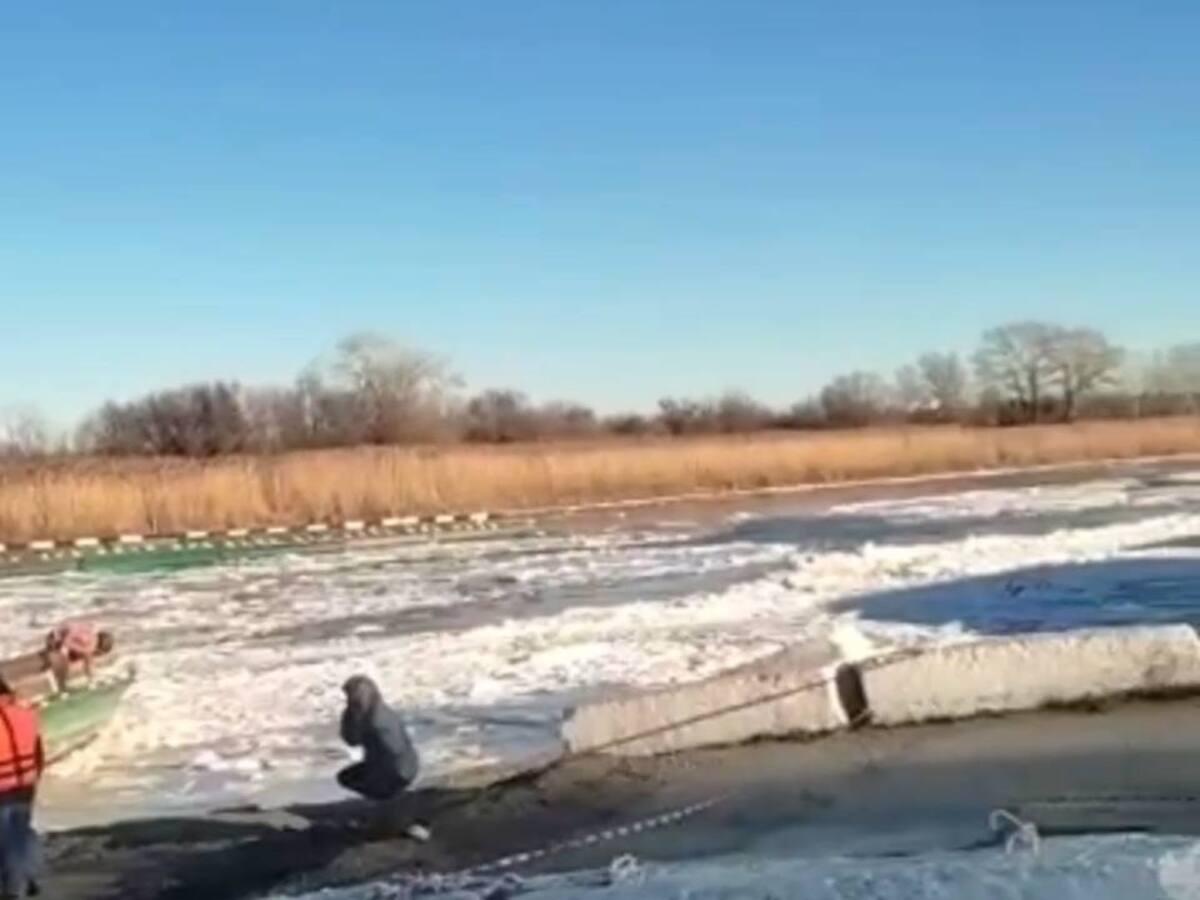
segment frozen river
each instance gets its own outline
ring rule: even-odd
[[[809,636],[829,636],[852,658],[887,645],[961,641],[977,635],[1123,623],[1200,621],[1200,474],[1132,466],[1098,480],[1030,486],[910,489],[900,496],[842,502],[795,498],[643,511],[634,516],[551,523],[536,534],[441,546],[377,546],[321,556],[291,555],[241,564],[150,575],[71,574],[1,581],[0,600],[8,626],[0,649],[17,653],[64,616],[89,616],[114,627],[141,674],[105,737],[52,776],[43,797],[42,822],[61,825],[139,815],[202,811],[221,806],[335,799],[332,773],[348,759],[335,734],[342,681],[358,671],[374,676],[394,703],[408,710],[426,761],[426,779],[499,758],[518,758],[553,747],[562,710],[572,702],[618,685],[646,686],[702,677]]]

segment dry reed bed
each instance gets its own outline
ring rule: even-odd
[[[546,444],[505,447],[369,448],[199,462],[168,460],[80,460],[0,469],[0,541],[137,533],[353,519],[395,514],[508,509],[670,495],[692,491],[717,491],[1107,459],[1200,452],[1200,423],[1195,418],[1004,429],[920,428],[693,439]]]

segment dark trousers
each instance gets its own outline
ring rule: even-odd
[[[341,770],[336,777],[342,787],[380,804],[369,818],[367,829],[382,836],[391,836],[403,833],[412,825],[421,821],[415,816],[416,810],[410,800],[399,800],[410,783],[394,772],[380,771],[360,762]]]
[[[32,825],[32,798],[0,799],[0,899],[11,900],[25,897],[35,886],[36,880],[40,873],[40,849],[38,839]]]
[[[391,800],[400,795],[410,783],[393,771],[370,767],[366,762],[360,762],[345,768],[338,773],[337,780],[342,787],[369,799],[379,801]]]

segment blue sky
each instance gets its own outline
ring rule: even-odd
[[[323,2],[94,3],[8,4],[0,17],[0,405],[29,402],[66,421],[105,399],[202,378],[284,381],[343,334],[368,327],[449,356],[472,385],[516,385],[541,398],[576,397],[608,409],[649,406],[664,393],[704,394],[737,385],[778,403],[801,397],[836,372],[861,367],[890,370],[923,349],[970,348],[984,326],[1026,316],[1098,325],[1135,348],[1200,337],[1200,52],[1200,4],[1193,2],[877,2],[575,0]]]

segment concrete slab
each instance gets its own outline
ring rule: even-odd
[[[1182,624],[1005,637],[934,649],[860,665],[861,680],[872,723],[884,726],[965,718],[990,713],[1030,709],[1127,694],[1156,694],[1200,687],[1200,641],[1193,629]]]
[[[821,734],[846,726],[848,720],[839,700],[835,672],[839,654],[836,647],[826,641],[809,641],[702,681],[590,703],[573,710],[563,727],[563,737],[570,753],[600,752],[613,755],[646,756],[702,747],[728,745],[768,736]]]

